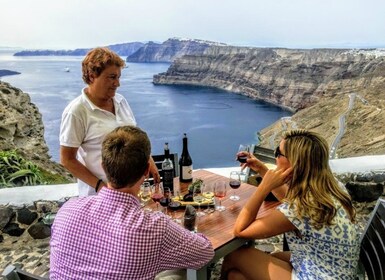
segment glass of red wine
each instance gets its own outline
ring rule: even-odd
[[[161,199],[162,199],[164,195],[163,188],[161,184],[155,184],[152,186],[151,193],[151,199],[156,203],[157,207],[157,211],[159,211],[159,203]]]
[[[241,198],[237,195],[236,194],[236,189],[238,189],[239,188],[241,184],[240,175],[238,171],[231,171],[230,174],[230,179],[229,184],[232,189],[233,189],[232,194],[230,197],[230,200],[235,201],[237,201]]]
[[[181,207],[181,203],[178,201],[173,200],[169,203],[168,207],[173,211],[173,221],[180,224],[181,223],[181,219],[177,218],[176,215],[176,211]]]
[[[166,187],[163,190],[163,196],[159,201],[160,205],[164,208],[166,216],[168,213],[167,209],[171,201],[171,193],[170,188]]]
[[[226,207],[222,205],[222,200],[226,195],[226,190],[227,182],[225,181],[216,181],[214,185],[214,196],[219,199],[219,205],[216,206],[216,210],[222,212],[220,211],[224,211],[226,208]]]
[[[249,151],[249,145],[244,144],[240,144],[239,149],[238,147],[237,160],[241,163],[246,163],[247,159],[247,154]]]

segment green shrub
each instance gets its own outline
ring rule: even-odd
[[[30,161],[25,160],[24,158],[17,154],[17,152],[12,150],[13,151],[0,151],[0,187],[6,187],[29,186],[44,184],[48,183],[43,179],[41,169],[40,171],[39,167]]]

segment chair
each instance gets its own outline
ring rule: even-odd
[[[1,275],[3,276],[3,279],[10,280],[48,280],[49,278],[40,277],[40,276],[29,273],[13,265],[8,265],[4,270]]]
[[[174,177],[178,177],[179,175],[179,171],[178,154],[176,153],[172,153],[171,155],[170,153],[170,158],[173,163],[174,169]],[[159,154],[161,155],[152,155],[152,157],[159,171],[159,173],[161,176],[162,178],[162,163],[164,159],[164,154]],[[152,180],[152,178],[149,179]]]
[[[361,237],[360,244],[361,244],[360,255],[358,270],[358,279],[364,279],[365,271],[367,275],[367,279],[372,280],[385,280],[385,200],[380,198],[377,202],[364,231]]]
[[[251,145],[250,150],[258,159],[266,163],[276,164],[276,160],[274,156],[274,150],[268,148],[260,147],[262,146]]]

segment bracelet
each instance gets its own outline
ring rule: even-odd
[[[95,190],[97,193],[100,187],[100,184],[104,181],[101,179],[99,179],[96,185]]]

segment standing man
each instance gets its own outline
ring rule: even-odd
[[[161,212],[147,212],[142,209],[138,197],[140,187],[149,172],[150,166],[150,142],[145,132],[135,126],[123,126],[115,129],[105,137],[102,147],[102,165],[108,180],[107,187],[101,189],[99,195],[73,199],[65,203],[59,211],[52,227],[50,265],[50,279],[153,279],[157,273],[170,269],[187,268],[198,269],[210,261],[214,255],[214,251],[210,242],[203,234],[190,232],[174,222]]]
[[[115,92],[120,85],[121,70],[125,65],[125,61],[115,53],[107,48],[96,48],[88,52],[82,63],[82,76],[83,80],[87,85],[82,91],[81,95],[74,99],[65,109],[62,115],[60,134],[60,154],[61,164],[78,179],[79,191],[79,196],[85,196],[96,194],[102,187],[106,185],[106,177],[101,165],[101,147],[104,137],[116,127],[126,125],[136,125],[136,121],[132,111],[128,103],[124,97]],[[151,157],[150,162],[150,173],[153,175],[155,182],[159,182],[160,178],[157,167]]]

